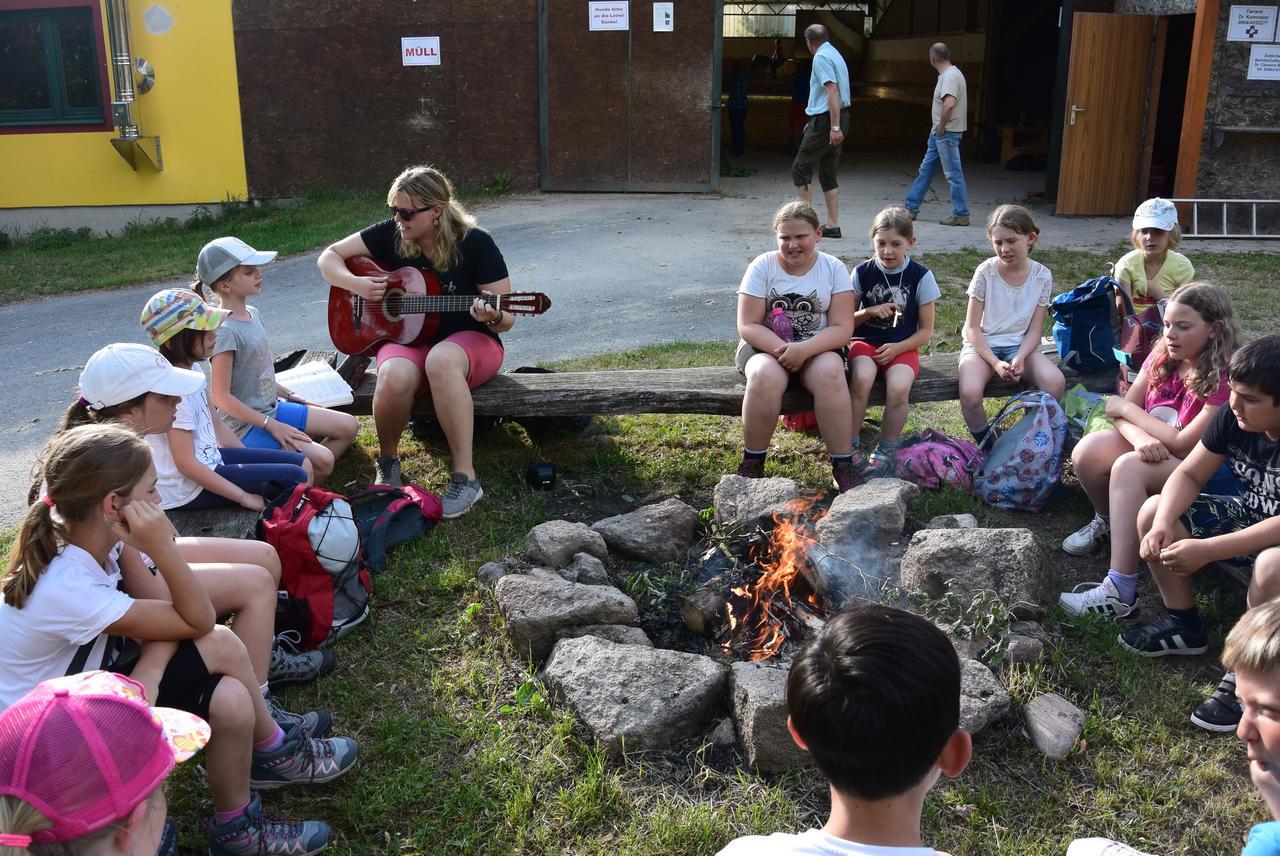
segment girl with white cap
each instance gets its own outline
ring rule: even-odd
[[[206,244],[198,256],[197,279],[191,287],[203,298],[207,299],[206,288],[218,297],[220,306],[230,312],[220,327],[210,359],[212,400],[224,419],[247,448],[280,449],[301,452],[310,460],[316,481],[321,482],[332,472],[335,460],[352,444],[360,428],[354,416],[307,402],[276,382],[272,354],[258,310],[246,301],[262,291],[261,266],[275,259],[276,251],[258,251],[234,237],[223,237]]]
[[[1156,197],[1145,201],[1136,209],[1132,223],[1131,241],[1135,249],[1121,258],[1115,266],[1115,277],[1128,291],[1132,300],[1139,311],[1147,306],[1161,303],[1179,286],[1194,279],[1196,270],[1186,256],[1173,250],[1179,245],[1181,236],[1176,207],[1171,201]]]

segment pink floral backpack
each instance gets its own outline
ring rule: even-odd
[[[946,484],[969,492],[973,487],[972,472],[982,464],[982,455],[973,443],[953,438],[933,429],[926,429],[916,437],[905,440],[895,455],[895,475],[899,478],[912,482],[928,489],[937,489]]]
[[[973,474],[974,488],[980,498],[991,506],[1008,510],[1036,512],[1042,508],[1059,482],[1064,447],[1067,434],[1067,418],[1061,406],[1050,394],[1037,390],[1028,390],[1013,396],[998,415],[991,421],[992,429],[984,440],[985,458]]]

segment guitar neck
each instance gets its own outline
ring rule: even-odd
[[[477,297],[491,307],[498,307],[501,295],[405,295],[399,298],[397,308],[398,314],[430,314],[450,312],[464,312],[469,310]]]

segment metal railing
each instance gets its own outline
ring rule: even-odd
[[[1280,199],[1224,199],[1172,198],[1168,200],[1179,205],[1189,205],[1191,209],[1191,228],[1183,232],[1183,237],[1208,238],[1254,239],[1280,238]],[[1241,217],[1228,217],[1231,206],[1248,206],[1248,231],[1231,232],[1231,225],[1240,223]],[[1220,206],[1220,217],[1214,216],[1211,210],[1208,218],[1201,218],[1201,206]],[[1265,211],[1264,221],[1260,229],[1258,214],[1258,206],[1273,206],[1269,211]],[[1213,222],[1215,231],[1201,231],[1202,219]],[[1215,230],[1220,222],[1220,231]]]

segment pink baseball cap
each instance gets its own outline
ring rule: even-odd
[[[43,843],[78,839],[123,819],[159,786],[177,762],[187,760],[207,744],[211,727],[197,716],[173,709],[148,707],[141,684],[120,675],[100,670],[47,680],[0,714],[0,795],[15,797],[36,807],[53,825],[30,835],[31,842]]]

